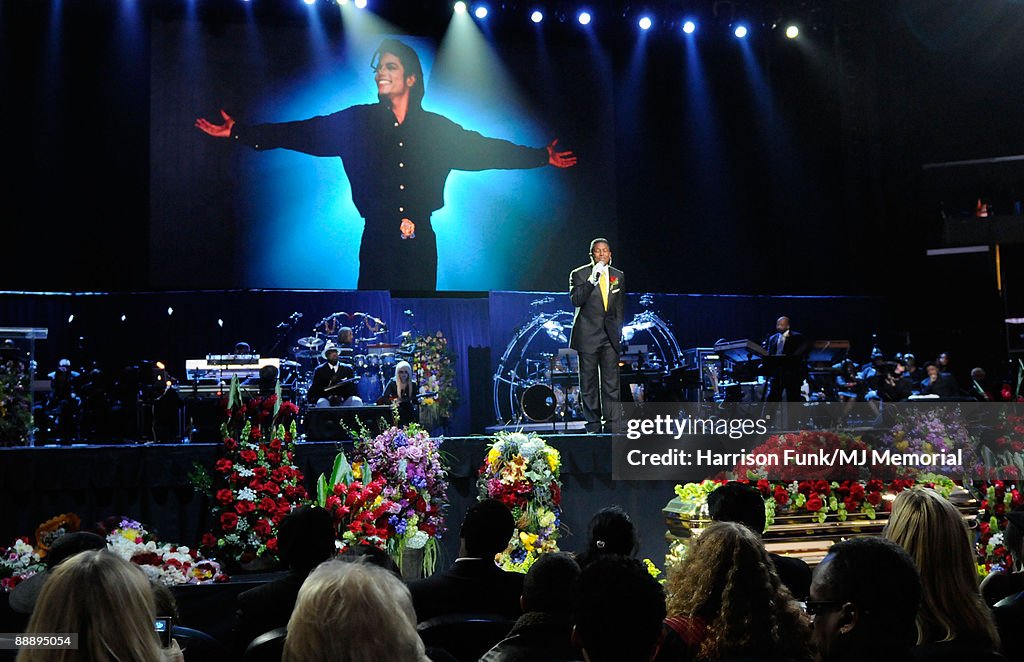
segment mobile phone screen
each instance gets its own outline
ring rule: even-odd
[[[163,648],[169,648],[171,644],[172,619],[168,617],[158,617],[155,621],[155,630],[159,636],[160,643]]]

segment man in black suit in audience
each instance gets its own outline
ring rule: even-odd
[[[516,619],[521,613],[519,601],[523,590],[523,574],[503,571],[495,564],[495,556],[506,549],[515,530],[515,525],[511,512],[502,502],[489,498],[471,506],[463,519],[460,534],[460,555],[449,568],[432,576],[409,583],[418,622],[446,614],[480,614],[501,615],[510,619]]]
[[[288,567],[287,574],[238,594],[234,633],[235,647],[240,658],[246,647],[253,639],[266,632],[287,625],[296,601],[299,590],[311,570],[334,555],[336,535],[332,516],[325,509],[312,505],[304,505],[297,508],[283,518],[279,527],[278,540],[279,555]]]
[[[525,575],[521,605],[524,613],[518,619],[506,638],[494,646],[480,658],[479,662],[532,662],[536,660],[544,660],[548,662],[565,662],[582,660],[582,652],[574,647],[571,641],[572,625],[571,604],[572,592],[581,570],[572,554],[565,552],[555,552],[541,555]]]
[[[806,609],[813,621],[812,638],[819,662],[836,662],[874,660],[914,660],[913,646],[917,638],[916,620],[921,599],[921,586],[918,572],[913,560],[902,547],[888,540],[874,536],[862,536],[836,543],[815,570]]]
[[[760,536],[764,533],[766,522],[765,503],[760,491],[753,486],[734,481],[730,481],[711,492],[707,500],[709,515],[712,520],[742,523]],[[808,565],[800,558],[783,556],[769,552],[771,558],[781,581],[798,600],[805,600],[809,592],[812,574]]]
[[[597,238],[592,241],[590,247],[591,262],[571,271],[569,278],[570,297],[575,309],[569,347],[578,351],[580,393],[587,431],[596,433],[616,422],[621,416],[620,406],[619,359],[624,312],[625,292],[623,272],[610,266],[612,255],[607,239]]]

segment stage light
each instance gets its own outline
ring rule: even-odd
[[[794,39],[799,36],[799,28],[795,25],[789,25],[786,29],[785,33],[786,37],[790,39]]]
[[[479,19],[484,19],[488,14],[488,8],[484,5],[478,5],[473,14]]]
[[[591,23],[592,17],[590,13],[586,11],[581,11],[578,15],[577,19],[580,24],[585,26]]]
[[[70,314],[67,320],[67,323],[70,324],[74,321],[74,314]]]
[[[652,19],[648,16],[642,16],[638,22],[638,26],[643,30],[649,30],[652,26]]]
[[[348,4],[349,0],[337,0],[338,4],[341,6],[345,6]]]
[[[315,0],[303,0],[305,4],[310,5],[314,4]]]
[[[224,321],[222,319],[218,319],[217,322],[218,326],[222,329],[224,325]]]
[[[537,24],[542,23],[544,16],[542,12],[536,9],[531,15],[531,21]]]
[[[365,9],[367,6],[367,0],[354,0],[354,4],[356,8],[361,9]]]
[[[167,310],[167,315],[169,316],[173,315],[173,307],[168,307]]]
[[[737,26],[734,30],[734,34],[736,38],[742,39],[746,37],[748,33],[748,30],[746,26],[741,24]]]
[[[453,8],[455,13],[460,14],[464,14],[467,12],[467,8],[466,3],[461,0],[455,3]]]
[[[683,23],[682,29],[684,33],[689,34],[693,34],[696,29],[696,24],[692,20],[688,20]]]
[[[127,321],[126,320],[126,314],[122,314],[120,320],[123,322]]]

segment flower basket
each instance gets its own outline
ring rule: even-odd
[[[499,557],[499,565],[506,570],[526,573],[540,554],[558,551],[557,541],[561,525],[561,509],[560,454],[536,433],[510,432],[498,432],[489,446],[478,476],[478,498],[482,500],[488,498],[499,500],[510,508],[516,524],[516,529],[508,547]]]
[[[278,394],[242,402],[237,378],[233,378],[222,427],[221,455],[212,469],[198,464],[190,478],[194,487],[209,497],[212,526],[202,537],[201,548],[208,555],[228,563],[236,562],[240,570],[261,556],[266,559],[261,565],[277,563],[277,533],[280,522],[289,512],[308,500],[303,474],[293,463],[298,408],[294,403],[282,401]]]
[[[205,558],[196,549],[159,541],[139,522],[124,517],[113,519],[106,535],[108,550],[139,566],[150,579],[169,586],[188,584],[205,584],[225,582],[228,578],[217,561]]]
[[[376,518],[377,535],[384,539],[384,547],[406,576],[432,575],[436,565],[440,539],[444,532],[448,505],[448,473],[439,449],[440,441],[432,438],[421,426],[413,424],[406,427],[393,425],[375,436],[362,427],[356,437],[354,448],[356,461],[353,465],[367,480],[380,481],[380,502],[375,508],[383,508],[384,519]],[[408,550],[422,550],[422,557],[413,558],[404,554]],[[407,565],[410,560],[418,565],[412,568]]]
[[[402,350],[412,356],[411,364],[420,392],[437,394],[422,399],[419,408],[420,417],[419,424],[428,431],[435,430],[446,425],[459,401],[459,394],[455,385],[454,354],[449,348],[447,339],[440,330],[433,334],[415,336],[403,342]]]

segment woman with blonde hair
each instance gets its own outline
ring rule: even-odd
[[[952,655],[959,659],[983,660],[999,649],[999,638],[992,614],[981,597],[975,557],[970,532],[959,510],[945,498],[930,488],[915,486],[898,494],[882,536],[903,547],[915,561],[920,574],[923,592],[917,619],[918,653]]]
[[[688,547],[685,559],[670,572],[666,588],[668,596],[663,642],[654,660],[660,662],[708,661],[752,656],[758,659],[782,662],[809,662],[812,658],[809,622],[787,588],[781,582],[759,536],[743,524],[731,522],[713,522]]]
[[[410,593],[405,584],[391,572],[372,563],[363,561],[332,560],[321,564],[307,577],[300,590],[294,610],[288,623],[282,662],[428,662],[424,645],[416,630],[416,617]]]
[[[409,362],[403,360],[396,363],[394,376],[385,387],[382,395],[378,400],[378,404],[397,404],[399,420],[401,426],[419,422],[418,412],[419,390],[417,382],[413,380],[412,368]]]
[[[78,649],[21,649],[17,662],[105,662],[109,661],[154,662],[183,661],[181,650],[173,642],[171,648],[162,648],[154,627],[156,617],[154,593],[149,580],[140,568],[106,550],[80,552],[57,566],[44,584],[25,635],[55,633],[78,633]]]

